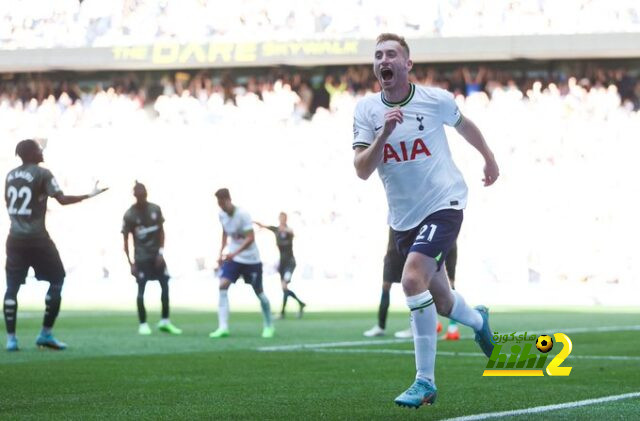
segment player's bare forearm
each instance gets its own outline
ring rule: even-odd
[[[96,182],[93,190],[91,193],[83,195],[65,195],[61,192],[57,193],[54,197],[61,205],[68,205],[77,203],[87,199],[99,195],[109,189],[107,188],[99,188],[98,185],[99,182]]]
[[[356,147],[355,152],[354,165],[358,176],[365,181],[372,174],[383,159],[384,146],[388,139],[395,129],[398,124],[403,124],[403,113],[400,107],[396,107],[385,113],[385,120],[382,131],[379,136],[375,138],[373,142],[368,148],[360,147]]]
[[[484,157],[485,161],[495,160],[494,156],[478,127],[469,119],[463,116],[462,120],[456,128],[459,134],[470,144]]]
[[[496,181],[499,176],[499,169],[493,153],[487,144],[482,134],[476,125],[470,120],[463,116],[461,122],[456,128],[459,134],[464,137],[466,141],[474,147],[483,157],[485,161],[483,182],[485,186],[490,186]]]
[[[160,225],[159,230],[159,246],[160,248],[164,248],[165,242],[165,233],[163,225]]]
[[[80,202],[89,198],[89,195],[76,195],[78,196],[60,194],[53,197],[62,205],[67,205],[74,204]]]
[[[357,146],[355,149],[354,166],[358,177],[364,180],[368,179],[370,175],[374,172],[382,160],[384,145],[386,142],[386,138],[381,135],[368,147]]]
[[[249,247],[255,240],[255,235],[254,231],[249,231],[246,237],[243,242],[238,249],[234,252],[232,257],[236,256]]]
[[[129,239],[129,234],[127,233],[128,234],[124,234],[123,237],[124,242],[123,247],[127,260],[130,265],[132,265],[132,261],[130,257],[129,250],[129,244],[128,237]]]
[[[225,246],[226,248],[227,239],[227,235],[224,231],[222,235],[221,245],[220,249],[219,256],[222,257]]]

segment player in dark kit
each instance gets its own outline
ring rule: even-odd
[[[136,182],[133,191],[136,201],[126,212],[124,216],[122,232],[124,241],[124,250],[131,269],[131,273],[136,279],[138,285],[137,306],[140,325],[138,333],[142,335],[148,335],[152,333],[147,321],[144,303],[144,294],[147,281],[152,280],[158,280],[161,287],[162,317],[157,327],[160,331],[172,334],[181,334],[182,330],[172,325],[169,319],[169,276],[163,254],[165,237],[163,225],[164,221],[161,209],[158,205],[147,201],[147,190],[143,184]],[[129,251],[129,238],[132,234],[134,241],[134,261],[132,262]]]
[[[69,196],[64,194],[50,171],[38,165],[44,161],[42,149],[37,141],[29,139],[18,143],[16,153],[21,159],[23,164],[9,172],[6,178],[5,191],[6,204],[11,223],[6,245],[6,274],[7,288],[4,298],[3,310],[8,337],[6,349],[11,352],[19,349],[16,333],[17,309],[17,295],[21,285],[25,283],[27,274],[30,267],[34,269],[36,278],[51,283],[45,298],[45,312],[42,329],[36,340],[36,345],[62,351],[67,345],[57,340],[52,333],[52,328],[59,312],[61,301],[61,291],[66,274],[58,252],[46,229],[45,220],[48,197],[53,197],[62,205],[74,204],[104,192],[107,188],[97,188],[97,182],[91,194],[76,196]]]
[[[292,275],[297,263],[293,254],[293,244],[294,232],[287,224],[287,214],[282,211],[279,215],[279,226],[267,226],[258,222],[255,222],[259,227],[267,229],[274,233],[276,237],[276,242],[280,253],[280,257],[278,269],[280,275],[283,294],[283,303],[280,318],[284,318],[287,301],[289,296],[296,300],[299,305],[298,319],[302,317],[304,308],[306,304],[300,300],[294,292],[289,289],[288,285],[291,281]]]
[[[400,283],[403,269],[406,260],[398,251],[395,245],[392,229],[390,227],[387,250],[384,259],[382,292],[378,312],[378,324],[363,333],[365,337],[385,336],[385,331],[389,305],[390,305],[390,291],[393,283]],[[452,289],[454,289],[455,275],[457,260],[457,246],[455,242],[445,260],[445,267]],[[446,340],[459,340],[459,332],[455,320],[450,320],[447,332],[442,338]],[[409,338],[413,337],[411,329],[395,332],[394,336],[397,338]],[[442,325],[438,320],[437,329],[437,333],[441,333]]]

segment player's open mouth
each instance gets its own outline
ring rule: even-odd
[[[383,80],[386,81],[390,80],[393,76],[393,71],[390,69],[384,68],[386,69],[382,69],[380,74]]]

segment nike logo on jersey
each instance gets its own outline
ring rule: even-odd
[[[400,154],[398,152],[392,145],[388,143],[384,145],[384,154],[383,163],[388,163],[389,161],[402,162],[410,161],[414,160],[423,154],[427,157],[431,156],[431,153],[422,139],[418,138],[413,141],[409,148],[406,141],[399,142]]]
[[[378,126],[380,127],[375,127],[374,130],[376,132],[380,130],[383,126]]]

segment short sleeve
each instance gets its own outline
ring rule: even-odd
[[[367,147],[371,145],[375,138],[375,129],[372,125],[372,122],[368,119],[365,107],[365,102],[362,100],[357,103],[354,113],[353,130],[353,139],[352,148],[354,149],[359,146]]]
[[[52,197],[59,193],[63,193],[60,187],[52,173],[48,170],[44,170],[44,187],[45,191],[48,196]]]
[[[250,216],[247,212],[243,211],[242,212],[240,216],[240,223],[242,232],[248,232],[253,230],[253,225],[252,220]]]
[[[275,234],[277,234],[278,230],[279,229],[275,226],[269,226],[266,228]]]
[[[127,234],[131,232],[133,232],[133,227],[131,219],[128,210],[123,217],[123,221],[121,233],[126,235]]]
[[[159,224],[163,224],[165,221],[161,208],[158,206],[157,208],[158,216],[157,220]]]
[[[461,122],[462,116],[452,94],[446,90],[440,89],[436,89],[439,104],[440,116],[444,124],[450,126],[455,127]]]

